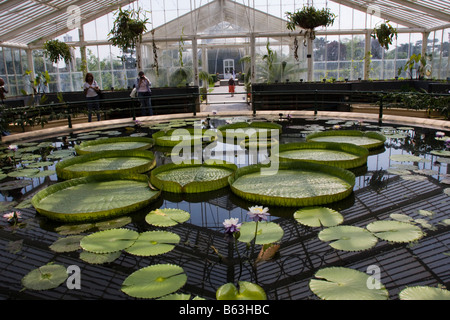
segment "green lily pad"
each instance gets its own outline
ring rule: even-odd
[[[145,220],[148,224],[160,227],[167,227],[174,226],[180,223],[182,223],[190,219],[190,213],[180,209],[168,208],[164,208],[162,209],[157,209],[152,211],[146,215]]]
[[[315,279],[310,280],[309,286],[312,291],[323,300],[387,300],[389,296],[388,292],[378,280],[361,271],[340,267],[332,267],[319,270],[315,275]],[[374,286],[368,286],[368,282],[369,281]]]
[[[29,180],[18,180],[8,181],[0,184],[0,191],[7,191],[21,189],[30,185],[33,183],[32,180],[28,179]]]
[[[256,231],[256,222],[246,222],[241,225],[240,231],[240,235],[238,240],[242,242],[249,243],[255,239],[255,244],[262,245],[272,243],[279,241],[283,237],[284,233],[283,229],[277,224],[272,222],[258,222],[258,227]]]
[[[376,245],[378,239],[365,229],[359,227],[351,226],[337,226],[335,227],[331,227],[323,230],[318,234],[319,240],[326,242],[331,241],[330,246],[338,250],[351,251],[360,251],[369,249]]]
[[[407,215],[403,214],[393,213],[394,214],[390,214],[390,218],[397,221],[404,222],[408,223],[413,221],[413,219]]]
[[[56,264],[49,264],[33,270],[26,275],[22,280],[22,285],[26,288],[32,290],[46,290],[55,288],[62,284],[68,278],[67,270],[64,266]]]
[[[249,282],[243,281],[238,282],[239,289],[232,283],[228,283],[221,286],[216,292],[216,299],[219,300],[267,300],[266,294],[262,287],[256,284]]]
[[[85,251],[80,252],[80,259],[88,263],[93,264],[101,264],[108,263],[112,262],[118,258],[122,253],[121,251],[112,252],[110,253],[106,253],[102,254]]]
[[[320,226],[329,227],[336,226],[342,223],[344,220],[343,216],[338,212],[329,208],[323,207],[307,207],[309,208],[298,209],[294,214],[294,219],[301,224],[312,227],[322,227]]]
[[[139,238],[139,233],[133,230],[127,229],[111,229],[110,230],[100,231],[84,237],[83,238],[80,243],[81,247],[85,250],[90,252],[99,253],[109,253],[118,251],[123,250],[131,246]]]
[[[438,288],[425,286],[416,286],[412,287],[409,287],[400,291],[399,296],[400,300],[450,300],[450,291],[445,289]]]
[[[306,141],[326,142],[349,143],[364,147],[370,150],[380,148],[385,144],[386,138],[385,136],[379,133],[373,132],[365,132],[353,130],[330,130],[332,131],[320,132],[312,133],[307,135]]]
[[[13,171],[9,173],[8,172],[8,177],[32,177],[36,174],[40,172],[40,170],[38,169],[23,169],[21,170]]]
[[[163,254],[168,252],[174,249],[176,244],[178,244],[181,238],[176,234],[171,232],[163,231],[146,231],[148,232],[141,233],[134,243],[129,247],[124,250],[131,254],[139,256],[153,256]]]
[[[121,290],[128,295],[137,298],[148,298],[148,299],[161,297],[174,292],[183,287],[187,280],[187,277],[182,268],[178,266],[169,264],[158,264],[140,269],[133,273],[124,280]]]
[[[70,236],[58,239],[51,245],[49,247],[52,251],[59,252],[59,253],[66,252],[72,252],[81,249],[80,244],[81,239],[85,236],[74,235],[76,236]]]
[[[420,228],[412,224],[403,222],[395,221],[376,221],[367,225],[367,229],[371,232],[377,237],[384,240],[392,242],[396,242],[405,243],[415,241],[419,239],[424,235]]]
[[[434,150],[430,152],[432,154],[438,156],[446,157],[450,157],[450,151],[448,150]]]
[[[390,158],[392,161],[403,162],[422,162],[427,160],[421,157],[407,154],[397,154],[395,155],[391,155]]]
[[[150,138],[142,137],[120,137],[116,138],[112,138],[97,140],[90,141],[86,141],[80,144],[75,146],[76,154],[82,155],[95,152],[113,151],[120,150],[144,150],[149,149],[153,146],[154,140]]]
[[[85,223],[87,224],[78,224],[62,225],[56,228],[55,230],[58,234],[63,235],[76,235],[84,232],[94,227],[94,225],[90,223]]]

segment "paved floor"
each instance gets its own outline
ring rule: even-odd
[[[235,86],[235,92],[233,96],[228,92],[228,86],[220,86],[218,87],[214,87],[213,91],[208,96],[207,102],[202,104],[200,108],[201,112],[214,112],[218,113],[234,111],[251,111],[251,106],[246,103],[246,92],[244,86]]]

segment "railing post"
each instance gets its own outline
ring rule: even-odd
[[[381,93],[380,102],[379,113],[379,117],[378,121],[379,125],[382,125],[383,109],[383,98],[384,94],[383,92]]]
[[[318,90],[315,90],[314,99],[314,115],[317,116],[318,111],[317,102],[317,98]]]

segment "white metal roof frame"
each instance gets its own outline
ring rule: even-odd
[[[76,26],[78,22],[82,25],[94,20],[134,1],[128,0],[77,0],[73,1],[61,0],[0,0],[0,46],[18,47],[26,49],[39,47],[47,40],[65,34]],[[368,13],[377,15],[381,18],[397,23],[417,32],[429,32],[446,28],[450,28],[450,0],[334,0],[332,1]],[[283,33],[290,34],[285,29],[281,19],[230,0],[215,0],[186,14],[162,26],[155,29],[158,38],[179,37],[179,28],[169,27],[183,22],[187,29],[194,32],[191,36],[208,28],[199,17],[201,11],[207,9],[221,19],[226,20],[233,15],[234,21],[240,21],[243,29],[253,33]],[[264,21],[265,24],[270,26],[271,30],[257,30],[259,21]],[[170,36],[170,31],[177,33]],[[337,32],[329,30],[325,32]],[[148,35],[147,40],[152,39]],[[232,14],[230,10],[234,10]],[[192,19],[196,15],[196,19]]]

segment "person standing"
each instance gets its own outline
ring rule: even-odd
[[[9,93],[8,92],[5,87],[5,83],[3,79],[1,77],[0,80],[0,93],[1,103],[3,104],[5,99],[6,99],[5,93]]]
[[[143,71],[140,71],[138,75],[140,76],[136,79],[135,87],[137,91],[137,96],[139,100],[141,106],[141,110],[142,116],[152,116],[153,114],[151,103],[151,84],[150,80],[146,77]]]
[[[85,96],[86,96],[88,111],[88,122],[92,122],[92,112],[94,108],[97,114],[97,121],[100,121],[100,116],[99,95],[100,89],[97,83],[94,79],[94,77],[92,73],[87,73],[85,77],[85,82],[83,86]]]
[[[229,93],[231,93],[231,97],[234,97],[235,87],[235,82],[233,76],[231,76],[228,82],[229,89]]]

